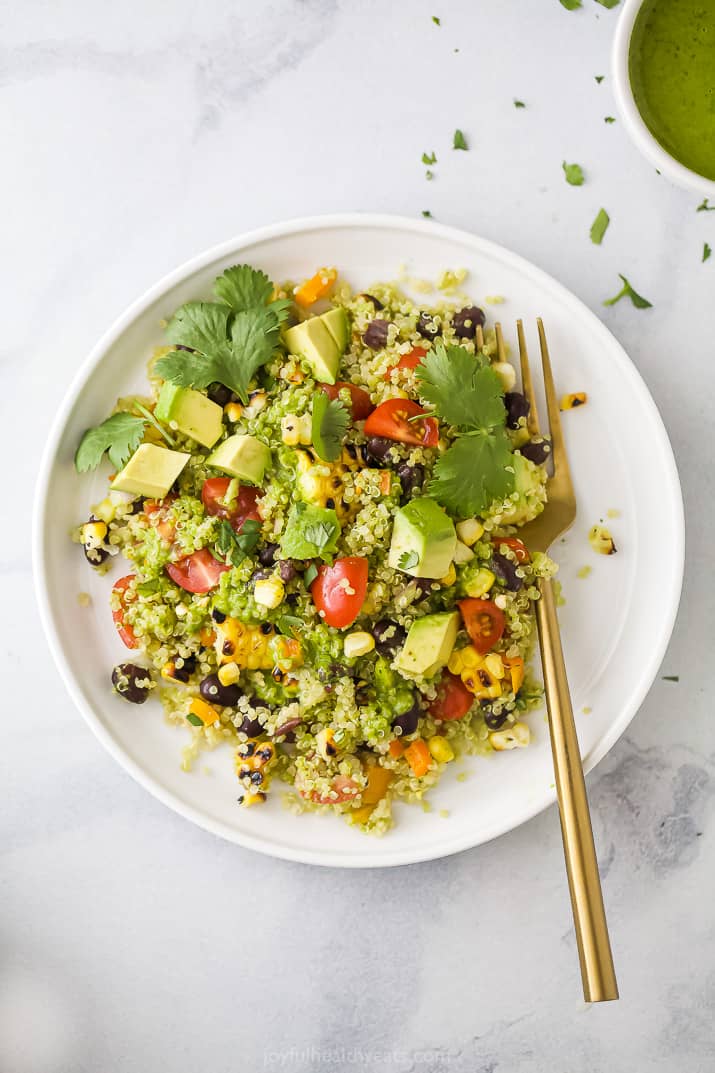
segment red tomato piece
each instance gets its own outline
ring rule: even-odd
[[[457,602],[462,616],[465,627],[476,650],[481,654],[486,654],[496,645],[503,635],[506,622],[504,613],[492,600],[468,598]]]
[[[377,407],[366,421],[364,431],[367,436],[377,436],[409,444],[427,446],[436,446],[439,439],[439,427],[436,419],[426,416],[421,420],[410,420],[425,415],[426,411],[415,402],[408,399],[394,398],[384,402]]]
[[[251,519],[261,522],[261,517],[257,508],[258,502],[263,493],[257,488],[247,485],[240,485],[236,499],[228,507],[222,502],[227,492],[230,482],[230,478],[210,478],[205,480],[202,487],[201,496],[204,507],[208,514],[228,520],[234,529],[239,533],[246,520]]]
[[[120,605],[117,609],[112,611],[112,617],[119,635],[126,647],[134,649],[140,646],[131,626],[125,623],[124,618],[127,603],[130,602],[126,594],[126,590],[137,575],[131,574],[118,579],[114,584],[112,591],[118,596]]]
[[[364,420],[372,413],[375,408],[368,393],[363,389],[351,383],[338,381],[333,385],[322,383],[318,384],[318,388],[326,394],[331,401],[337,398],[341,390],[347,388],[351,397],[351,412],[353,420]]]
[[[302,796],[316,803],[325,804],[336,804],[355,799],[360,792],[360,787],[351,777],[343,775],[337,775],[332,782],[332,791],[322,794],[314,790],[309,792],[299,791]]]
[[[474,696],[467,688],[461,678],[448,672],[445,672],[437,688],[437,695],[430,705],[429,710],[431,715],[436,719],[447,721],[462,719],[474,704]]]
[[[388,369],[383,378],[388,381],[392,378],[390,375],[393,369],[404,369],[413,370],[421,363],[427,352],[425,348],[419,346],[414,348],[409,352],[401,357],[399,361]]]
[[[498,551],[500,545],[507,545],[515,554],[518,563],[522,564],[530,560],[529,552],[523,542],[517,538],[509,537],[493,537],[492,542]]]
[[[221,575],[231,567],[226,564],[221,563],[205,548],[204,548],[174,562],[166,564],[166,572],[175,583],[188,592],[199,594],[208,592],[217,586]]]
[[[368,577],[368,559],[361,557],[347,557],[340,559],[336,559],[332,565],[321,565],[318,569],[318,575],[311,585],[311,593],[322,620],[328,625],[337,628],[344,628],[352,624],[359,614],[366,597]]]

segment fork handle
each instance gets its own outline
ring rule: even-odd
[[[553,585],[551,579],[539,579],[540,599],[536,601],[535,608],[542,662],[556,785],[565,857],[585,1001],[592,1002],[619,999],[613,963],[579,746],[573,715],[560,636]]]

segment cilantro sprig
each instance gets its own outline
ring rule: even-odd
[[[506,415],[501,382],[497,374],[480,355],[475,357],[463,348],[438,343],[423,359],[417,369],[421,397],[434,407],[439,416],[459,432],[453,444],[438,458],[427,491],[451,513],[463,517],[482,513],[494,499],[503,499],[513,491],[515,480],[511,442],[505,427]]]
[[[652,303],[637,293],[625,276],[619,273],[619,277],[623,284],[622,288],[617,294],[603,302],[603,306],[610,306],[614,305],[624,297],[629,297],[632,303],[636,308],[643,309],[652,307]]]
[[[415,567],[419,564],[419,554],[413,550],[411,551],[407,551],[401,554],[398,560],[398,568],[403,571],[407,571]]]
[[[245,265],[237,265],[228,269],[215,281],[214,291],[219,300],[214,302],[189,302],[182,306],[169,321],[166,332],[172,343],[189,349],[169,353],[156,361],[155,372],[164,379],[184,387],[205,388],[216,381],[235,392],[244,404],[248,404],[248,385],[258,369],[269,361],[278,343],[280,327],[287,316],[291,302],[285,299],[269,301],[274,288],[265,273]]]
[[[222,520],[219,525],[216,546],[224,561],[234,566],[240,565],[243,560],[254,551],[259,540],[261,525],[257,520],[249,518],[243,522],[240,532],[236,532],[227,520]]]
[[[125,412],[119,412],[112,415],[98,426],[85,431],[75,456],[75,466],[78,472],[86,472],[97,467],[106,451],[112,465],[117,469],[121,469],[140,444],[144,434],[147,419]]]
[[[332,462],[338,459],[340,455],[343,441],[350,422],[350,416],[343,402],[338,398],[329,400],[327,395],[321,391],[314,396],[312,406],[312,440],[315,451],[323,461]]]

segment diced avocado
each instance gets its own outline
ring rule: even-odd
[[[453,650],[459,629],[461,615],[457,612],[447,612],[428,615],[415,621],[410,628],[406,640],[394,663],[398,670],[408,675],[430,677],[447,664]]]
[[[220,437],[223,425],[222,419],[223,413],[222,408],[198,391],[166,382],[162,387],[155,410],[155,415],[158,420],[171,424],[180,431],[205,447],[212,447]]]
[[[112,482],[112,489],[154,499],[161,499],[165,497],[191,456],[187,453],[178,452],[149,443],[143,443],[136,451]]]
[[[222,442],[207,458],[207,464],[221,470],[231,476],[258,485],[262,483],[265,471],[270,461],[270,450],[267,445],[252,436],[244,434],[234,434]]]
[[[546,498],[546,482],[547,476],[545,467],[537,465],[517,452],[512,457],[515,474],[514,491],[511,496],[513,505],[499,515],[501,524],[522,525],[538,516],[543,511]]]
[[[441,578],[447,574],[456,549],[457,538],[454,524],[445,512],[432,498],[422,497],[412,500],[396,512],[388,561],[390,567],[404,571],[414,577]]]
[[[335,384],[340,360],[345,347],[340,347],[325,322],[324,315],[311,318],[287,330],[284,339],[290,353],[300,357],[307,361],[316,379],[320,382]]]
[[[280,541],[281,557],[303,560],[329,555],[336,550],[340,527],[335,510],[319,507],[309,503],[297,502],[291,509]]]
[[[346,311],[342,308],[336,307],[322,314],[320,318],[323,322],[336,343],[341,355],[343,354],[348,344],[349,338],[349,323]]]

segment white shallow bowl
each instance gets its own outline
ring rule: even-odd
[[[117,397],[146,388],[145,365],[153,347],[164,342],[160,321],[188,299],[210,295],[213,278],[237,260],[260,266],[274,279],[302,278],[321,265],[334,263],[356,288],[397,276],[404,263],[412,276],[434,279],[444,268],[466,267],[468,292],[479,303],[489,294],[506,297],[497,311],[512,342],[516,317],[524,318],[534,357],[538,352],[533,319],[544,317],[559,391],[587,390],[589,405],[563,415],[579,502],[577,523],[566,541],[554,549],[567,601],[560,611],[566,658],[586,770],[592,768],[624,732],[656,675],[672,629],[680,593],[683,564],[683,514],[679,482],[667,434],[645,384],[618,343],[593,314],[561,285],[516,255],[469,234],[432,223],[385,216],[342,215],[294,221],[253,232],[200,255],[164,279],[128,309],[93,350],[68,393],[50,437],[39,480],[34,527],[35,572],[39,604],[50,647],[69,692],[94,732],[120,764],[162,802],[207,830],[252,849],[303,862],[354,867],[387,866],[440,857],[485,842],[524,822],[555,800],[548,733],[542,712],[530,716],[535,741],[529,749],[457,761],[430,795],[433,810],[427,814],[419,806],[397,805],[395,828],[383,839],[369,838],[336,817],[310,814],[295,816],[281,807],[281,785],[277,781],[266,805],[242,811],[236,804],[237,790],[229,747],[202,755],[189,775],[180,769],[180,751],[189,733],[165,723],[157,700],[134,708],[111,693],[110,668],[131,656],[117,638],[107,605],[111,580],[94,574],[68,533],[106,492],[106,472],[77,477],[72,460],[82,432],[108,415]],[[619,554],[607,558],[593,554],[586,539],[589,527],[610,511],[620,511],[611,524]],[[78,592],[90,592],[91,607],[79,606]],[[576,577],[584,563],[594,570],[588,579]]]
[[[645,0],[625,0],[618,21],[613,41],[611,59],[613,87],[617,105],[627,133],[643,156],[658,170],[675,184],[715,199],[715,182],[686,167],[669,154],[652,133],[641,115],[634,98],[629,75],[629,55],[631,39],[636,20]]]

